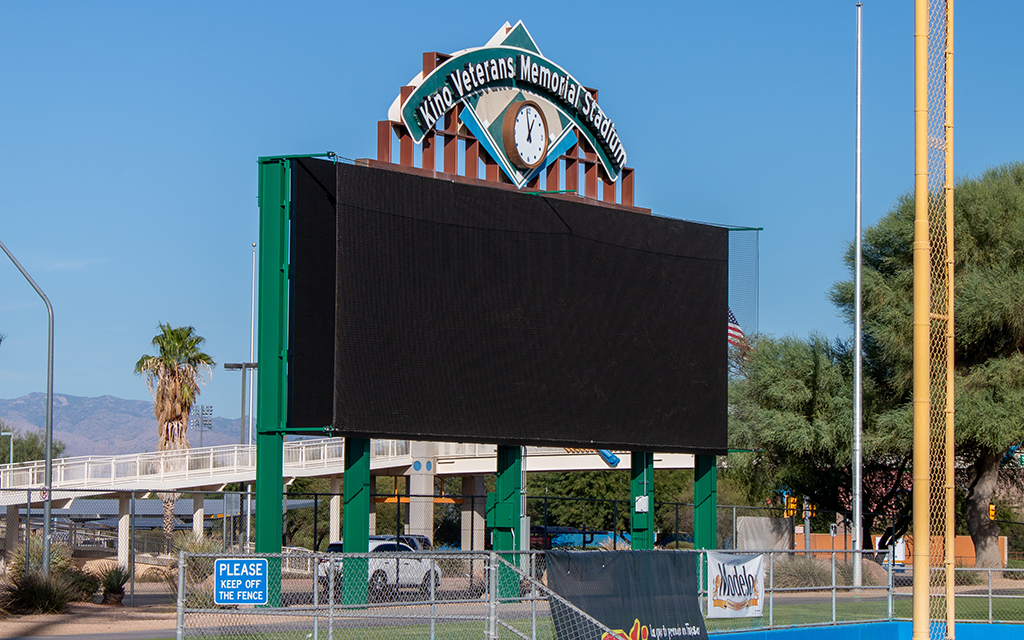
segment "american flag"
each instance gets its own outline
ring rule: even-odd
[[[728,343],[731,345],[738,346],[744,343],[744,334],[738,323],[733,313],[730,308],[728,311]]]

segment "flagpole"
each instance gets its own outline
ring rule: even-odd
[[[861,288],[862,252],[861,239],[862,235],[861,198],[861,117],[862,5],[859,1],[857,7],[856,98],[856,166],[855,207],[855,271],[854,366],[853,469],[852,487],[853,509],[853,530],[852,534],[853,558],[853,587],[862,587],[862,565],[863,533],[862,514],[863,510],[862,453],[862,307]]]

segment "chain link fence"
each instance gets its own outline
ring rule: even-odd
[[[179,566],[179,624],[182,637],[255,638],[273,634],[285,637],[331,638],[357,636],[367,638],[597,638],[610,630],[547,588],[543,551],[530,552],[309,554],[305,569],[293,564],[295,554],[224,556],[220,554],[182,554]],[[763,608],[761,615],[743,618],[704,618],[709,633],[830,625],[846,623],[908,620],[911,612],[911,580],[893,571],[890,551],[864,554],[863,565],[864,585],[852,585],[852,551],[768,550],[716,551],[720,554],[762,555],[764,559]],[[956,574],[957,619],[966,622],[1024,622],[1024,570],[960,570]],[[267,558],[272,567],[267,606],[215,604],[214,560],[225,557]],[[697,576],[702,614],[708,615],[707,552],[700,550]]]
[[[124,605],[171,603],[175,595],[177,552],[181,549],[227,552],[246,549],[246,531],[252,532],[251,520],[247,525],[245,492],[202,492],[116,491],[56,489],[51,500],[51,549],[58,548],[60,557],[67,557],[76,568],[96,574],[102,573],[116,564],[131,569]],[[20,566],[38,567],[41,562],[45,492],[41,489],[0,489],[0,574],[11,580],[8,570],[17,557],[31,559]],[[165,534],[165,519],[170,523],[171,536]]]
[[[93,571],[119,563],[132,569],[124,605],[172,604],[178,595],[178,551],[220,557],[251,556],[253,523],[247,516],[245,492],[193,492],[58,490],[52,496],[51,544],[65,547],[76,566]],[[709,630],[754,628],[910,617],[912,570],[907,546],[898,540],[891,555],[865,552],[864,569],[867,592],[849,588],[850,533],[845,514],[818,512],[808,518],[787,516],[781,507],[718,506],[718,549],[743,554],[768,553],[769,577],[765,592],[772,605],[759,621],[709,622]],[[319,615],[333,606],[340,626],[365,623],[366,610],[410,606],[414,614],[401,613],[403,622],[389,622],[394,612],[372,622],[379,627],[430,625],[429,603],[434,600],[435,630],[439,610],[452,625],[464,609],[471,610],[465,624],[490,624],[489,612],[479,609],[492,590],[489,545],[480,507],[482,496],[452,496],[434,505],[434,544],[446,552],[424,555],[440,577],[431,598],[424,599],[431,585],[386,583],[368,591],[365,605],[346,604],[345,595],[313,577],[335,565],[321,561],[339,556],[313,553],[300,535],[278,558],[282,581],[279,594],[284,608],[312,607],[299,615],[319,625],[329,619]],[[496,558],[516,567],[520,580],[536,580],[540,594],[534,603],[522,589],[515,604],[505,601],[504,574],[500,572],[496,615],[510,611],[506,624],[516,628],[524,611],[542,629],[551,624],[551,599],[541,587],[545,584],[544,548],[629,549],[628,501],[572,501],[580,517],[570,521],[553,505],[569,503],[568,499],[529,497],[534,553],[500,554]],[[963,621],[1024,622],[1024,563],[1015,532],[1024,524],[999,520],[1008,541],[1005,567],[973,570],[973,558],[964,557],[955,572],[956,617]],[[40,554],[44,507],[40,490],[0,490],[0,549],[7,567],[15,554]],[[657,543],[663,549],[692,549],[693,505],[685,503],[656,503]],[[308,518],[308,529],[318,531],[316,544],[325,549],[330,529],[330,494],[288,495],[286,516],[293,524]],[[409,504],[378,504],[375,527],[378,533],[409,532]],[[874,545],[899,517],[878,516]],[[173,536],[169,543],[164,533],[165,498],[170,508]],[[473,553],[454,548],[468,541]],[[190,582],[199,589],[201,579]]]
[[[267,605],[218,605],[214,567],[221,554],[190,554],[181,552],[178,568],[178,638],[211,637],[240,640],[271,635],[287,638],[388,638],[480,638],[592,640],[612,631],[547,588],[543,578],[542,553],[427,553],[309,554],[309,571],[286,570],[287,554],[263,554],[230,557],[242,559],[267,558],[268,564]]]

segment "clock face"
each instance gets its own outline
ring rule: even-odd
[[[506,112],[503,130],[505,147],[511,161],[521,168],[532,169],[540,165],[545,157],[548,145],[548,131],[545,117],[539,108],[535,103],[527,101],[513,106]]]

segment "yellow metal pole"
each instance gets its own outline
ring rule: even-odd
[[[928,110],[927,87],[928,21],[928,0],[915,0],[915,216],[913,250],[914,282],[913,311],[913,585],[913,611],[912,640],[927,640],[929,636],[929,416],[930,405],[929,384],[929,306],[930,280],[928,219],[928,152],[927,128]]]
[[[946,638],[951,640],[955,639],[955,595],[954,562],[955,527],[954,516],[955,497],[954,492],[954,457],[955,451],[954,438],[955,408],[954,351],[955,347],[954,330],[954,222],[953,115],[953,0],[947,0],[946,13],[945,66],[945,112],[944,116],[945,152],[944,196],[945,204],[946,256],[946,308],[947,312],[946,337],[946,395],[945,430],[945,532]]]

